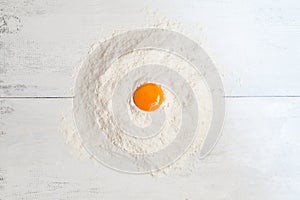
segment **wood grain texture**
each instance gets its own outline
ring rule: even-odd
[[[1,16],[16,16],[20,21],[20,30],[15,30],[17,25],[12,22],[10,26],[14,33],[0,32],[0,67],[1,77],[0,96],[7,96],[69,96],[73,94],[70,90],[73,86],[72,70],[87,53],[93,44],[102,40],[110,35],[115,30],[128,30],[147,26],[146,21],[152,17],[146,14],[145,9],[158,13],[168,19],[173,19],[190,27],[201,27],[201,37],[206,37],[210,55],[218,65],[222,74],[227,95],[300,95],[300,87],[298,83],[300,73],[298,52],[300,51],[300,6],[297,0],[261,1],[257,0],[249,2],[236,0],[214,1],[151,1],[98,1],[94,0],[82,1],[65,0],[61,1],[23,1],[16,3],[9,1],[2,2]]]
[[[227,118],[222,136],[218,144],[210,156],[203,160],[193,157],[190,165],[194,166],[171,171],[167,176],[153,177],[149,175],[132,175],[116,172],[91,161],[88,157],[76,155],[66,143],[65,139],[59,128],[62,122],[62,110],[71,109],[70,100],[45,100],[41,99],[25,100],[9,100],[1,101],[1,121],[0,152],[1,194],[2,199],[107,199],[196,199],[203,197],[207,199],[268,199],[272,200],[281,199],[295,199],[299,196],[300,164],[299,154],[300,150],[298,134],[300,130],[298,125],[300,118],[300,99],[296,98],[278,99],[243,99],[227,99]]]
[[[236,0],[194,0],[188,1],[178,0],[146,1],[88,0],[84,1],[76,0],[0,0],[0,200],[35,199],[47,200],[58,199],[86,200],[101,199],[233,199],[294,200],[300,197],[299,121],[300,117],[300,73],[298,52],[300,51],[300,5],[298,0],[256,0],[252,1]],[[63,112],[72,113],[71,103],[73,94],[71,90],[74,80],[73,69],[89,51],[92,45],[111,35],[116,30],[127,30],[144,27],[148,19],[152,17],[154,13],[176,21],[189,27],[200,27],[200,37],[205,39],[205,47],[220,69],[225,87],[227,98],[227,115],[223,134],[218,144],[210,156],[203,160],[194,157],[186,168],[171,170],[167,176],[153,177],[146,175],[138,176],[119,173],[91,161],[86,154],[78,155],[76,149],[66,143],[66,139],[61,130]]]

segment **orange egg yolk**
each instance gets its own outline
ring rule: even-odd
[[[160,86],[156,84],[152,83],[145,83],[137,88],[134,93],[133,96],[133,100],[136,106],[140,109],[144,111],[153,111],[157,109],[163,102],[164,101],[164,97],[163,92]]]

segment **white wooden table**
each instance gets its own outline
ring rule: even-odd
[[[64,0],[0,0],[0,196],[0,200],[29,199],[90,199],[254,199],[273,200],[277,199],[294,200],[299,199],[300,193],[300,57],[300,2],[296,0],[261,0],[249,1],[237,0],[143,1],[89,0],[84,1]],[[160,177],[152,177],[148,175],[133,175],[116,172],[75,154],[66,143],[65,138],[61,132],[62,114],[65,110],[71,111],[73,76],[73,69],[88,52],[92,44],[103,40],[115,30],[128,30],[145,26],[146,9],[189,26],[200,26],[211,56],[219,66],[225,87],[227,116],[223,133],[217,145],[211,154],[202,161],[195,158],[193,171],[182,169]]]

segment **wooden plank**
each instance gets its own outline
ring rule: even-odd
[[[300,8],[299,1],[293,0],[275,2],[270,0],[262,1],[257,0],[249,2],[233,0],[216,1],[201,1],[195,0],[187,2],[183,0],[171,1],[135,1],[125,2],[88,0],[84,1],[65,1],[35,1],[31,2],[23,1],[4,1],[0,15],[1,20],[5,16],[17,17],[21,22],[10,23],[8,29],[1,28],[0,35],[0,96],[72,96],[73,79],[72,75],[73,69],[87,53],[93,44],[103,40],[116,30],[128,30],[136,28],[147,27],[153,22],[165,24],[163,17],[176,21],[189,32],[195,32],[190,36],[195,40],[199,39],[204,47],[218,65],[222,74],[227,95],[300,95],[300,87],[298,83],[300,71],[298,65],[300,57],[298,56],[300,39]],[[6,31],[11,29],[13,33]],[[20,29],[16,30],[19,25]]]
[[[212,154],[203,160],[198,160],[196,156],[180,168],[170,170],[168,175],[153,176],[147,175],[133,175],[116,172],[90,160],[83,154],[79,154],[70,144],[66,144],[66,139],[60,129],[62,122],[63,113],[71,113],[71,99],[13,99],[1,100],[1,110],[0,161],[0,199],[73,199],[179,199],[198,199],[202,197],[206,199],[264,199],[268,200],[295,199],[300,195],[299,189],[300,185],[300,160],[299,155],[300,151],[299,140],[300,98],[232,98],[227,100],[227,116],[222,136]]]

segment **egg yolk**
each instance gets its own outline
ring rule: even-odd
[[[133,100],[136,106],[140,109],[144,111],[153,111],[155,110],[163,103],[164,99],[163,92],[160,86],[156,84],[152,83],[145,83],[137,88],[134,93],[133,96]]]

